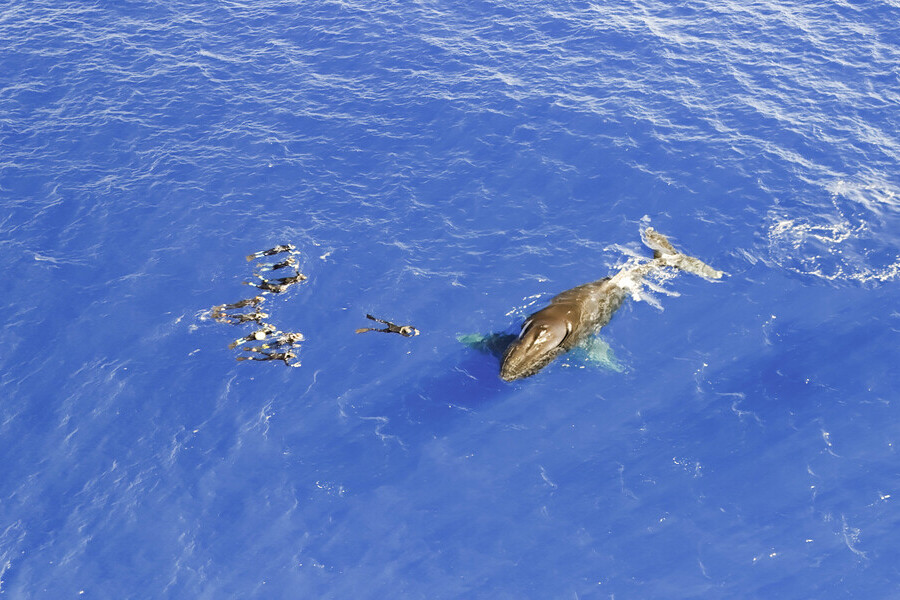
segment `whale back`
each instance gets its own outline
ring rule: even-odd
[[[570,333],[563,345],[566,351],[577,345],[587,337],[595,333],[609,322],[615,312],[624,302],[627,292],[619,286],[614,284],[611,277],[606,277],[599,280],[578,286],[565,291],[552,298],[548,307],[556,307],[557,311],[566,310],[566,319],[570,324]]]

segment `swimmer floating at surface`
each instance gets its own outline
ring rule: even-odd
[[[281,262],[261,265],[259,267],[261,271],[273,271],[287,267],[295,267],[295,271],[296,269],[297,261],[295,257],[291,256]]]
[[[246,259],[249,262],[255,259],[278,254],[295,250],[295,246],[288,244],[278,245],[273,248],[247,255]]]
[[[254,352],[259,352],[263,350],[267,350],[276,348],[287,347],[293,348],[298,346],[305,339],[302,333],[297,332],[285,333],[279,331],[272,334],[277,337],[258,347],[246,347],[242,348],[243,351]]]
[[[303,281],[307,279],[307,277],[295,269],[296,272],[294,276],[278,278],[269,280],[258,274],[254,274],[260,281],[259,283],[249,282],[242,282],[246,285],[250,285],[271,293],[280,293],[285,291],[289,287],[294,284]]]
[[[244,350],[255,352],[261,356],[241,356],[236,358],[237,361],[251,360],[256,361],[282,360],[286,366],[295,367],[301,366],[299,362],[291,363],[290,361],[298,357],[296,354],[290,351],[281,352],[269,351],[265,350],[263,346],[259,349],[251,348],[247,348]]]
[[[278,337],[259,346],[252,347],[248,346],[241,349],[242,351],[261,355],[263,357],[238,357],[237,360],[285,360],[286,363],[297,355],[289,350],[300,345],[304,338],[303,334],[298,332],[291,332],[285,333],[278,331],[270,335]],[[283,353],[275,352],[275,349],[286,348],[290,349]]]
[[[360,328],[356,330],[356,334],[372,331],[391,333],[396,333],[406,337],[418,336],[420,332],[414,327],[410,325],[399,326],[388,321],[376,318],[367,313],[366,318],[387,325],[387,328]]]
[[[212,308],[215,310],[242,308],[248,306],[256,306],[261,303],[265,301],[265,296],[255,296],[254,298],[246,299],[239,301],[235,303],[219,305]]]
[[[257,309],[250,313],[226,313],[223,309],[215,310],[219,307],[215,307],[210,313],[210,316],[218,322],[234,324],[239,324],[249,322],[255,322],[260,325],[264,325],[263,320],[269,316],[267,313],[262,312]]]
[[[253,341],[261,341],[270,335],[275,335],[279,333],[273,325],[266,323],[261,323],[261,328],[253,332],[246,336],[237,339],[229,345],[229,349],[233,349],[241,343]]]
[[[279,285],[291,285],[307,279],[306,276],[295,269],[295,276],[276,278],[269,280],[257,274],[253,274],[262,281]]]
[[[293,347],[297,345],[305,339],[302,333],[298,332],[293,332],[285,333],[277,332],[278,337],[270,343],[262,346],[263,348],[272,347],[279,347],[288,346]]]
[[[256,307],[266,299],[262,296],[255,296],[254,298],[242,300],[236,303],[217,305],[210,309],[210,316],[218,321],[218,317],[223,316],[226,310],[242,308],[249,306]]]

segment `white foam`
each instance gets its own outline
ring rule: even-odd
[[[826,186],[832,197],[832,209],[816,215],[797,217],[773,211],[769,217],[768,234],[769,252],[772,263],[789,271],[830,281],[853,281],[865,284],[889,282],[900,278],[900,249],[887,247],[885,243],[890,237],[885,234],[896,219],[896,209],[900,207],[898,190],[874,178],[864,182],[837,179]]]

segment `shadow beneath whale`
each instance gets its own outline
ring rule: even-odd
[[[370,404],[363,399],[367,392],[361,389],[351,396],[345,396],[341,407],[344,414],[357,418],[389,445],[394,443],[406,450],[443,436],[467,422],[470,429],[477,422],[492,419],[493,407],[506,398],[520,393],[525,382],[512,385],[499,377],[500,363],[507,347],[519,337],[506,331],[487,334],[470,334],[457,336],[457,351],[447,354],[439,373],[416,380],[407,380],[402,385],[392,384],[399,392],[379,402]],[[612,355],[609,345],[597,336],[592,336],[589,341],[569,352],[558,366],[582,369],[589,368],[618,372],[624,370]],[[378,385],[388,385],[389,379],[380,381]]]
[[[457,340],[468,347],[493,356],[496,358],[501,359],[506,350],[512,342],[516,340],[517,336],[513,334],[503,333],[492,333],[487,335],[477,334],[458,335]]]

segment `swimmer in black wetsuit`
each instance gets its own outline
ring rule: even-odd
[[[260,352],[266,350],[277,348],[288,347],[293,348],[298,346],[305,339],[302,333],[297,332],[289,333],[275,332],[272,336],[278,336],[274,339],[270,340],[258,347],[246,347],[242,348],[243,351],[254,352]]]
[[[261,276],[257,275],[257,277],[264,281],[278,285],[291,285],[298,282],[306,280],[307,278],[306,276],[295,269],[295,276],[276,278],[271,280],[267,280]]]
[[[276,263],[260,265],[260,271],[274,271],[282,268],[289,267],[296,267],[297,261],[292,255],[286,259],[280,262]]]
[[[399,326],[388,321],[376,318],[367,313],[366,318],[387,325],[387,328],[360,328],[356,330],[357,334],[370,331],[375,331],[389,333],[396,333],[405,337],[410,337],[419,335],[420,332],[414,327],[410,325]]]
[[[234,324],[239,324],[249,322],[255,322],[261,326],[264,324],[262,320],[269,316],[268,314],[255,309],[253,313],[233,313],[229,314],[222,311],[210,314],[218,322]]]
[[[279,245],[267,250],[261,251],[246,256],[248,262],[261,257],[270,256],[295,250],[295,246],[289,244],[284,245]]]
[[[282,352],[269,352],[261,349],[257,350],[253,349],[253,351],[261,356],[241,356],[236,358],[237,361],[251,360],[256,361],[282,360],[286,366],[295,367],[300,366],[299,361],[291,364],[290,361],[296,358],[296,354],[290,351]]]
[[[235,303],[219,305],[213,308],[213,310],[219,310],[241,308],[248,306],[256,306],[261,303],[265,301],[265,296],[255,296],[254,298],[246,299],[240,301]]]
[[[242,308],[249,306],[256,307],[266,299],[262,296],[255,296],[254,298],[242,300],[236,303],[219,305],[215,306],[210,309],[210,316],[216,320],[225,315],[226,310]]]
[[[304,337],[302,333],[296,332],[285,333],[278,331],[271,334],[276,337],[259,346],[253,347],[248,346],[241,349],[241,351],[268,354],[264,351],[287,347],[294,348],[300,345],[300,342],[304,341]],[[265,339],[265,337],[257,338],[258,339]],[[251,341],[251,339],[246,339],[246,341]]]
[[[302,333],[298,332],[291,332],[287,333],[282,333],[273,341],[269,344],[263,346],[265,347],[269,346],[272,347],[280,347],[287,346],[294,347],[305,339]]]
[[[236,340],[228,345],[229,349],[233,349],[241,343],[253,341],[261,341],[270,335],[276,335],[281,332],[276,331],[276,327],[267,323],[261,323],[261,328],[243,337]]]
[[[308,278],[297,270],[294,276],[277,278],[270,280],[266,279],[258,274],[254,274],[260,281],[259,283],[247,282],[242,282],[246,285],[250,285],[267,292],[274,293],[279,293],[284,292],[287,288],[296,283],[306,280]]]

